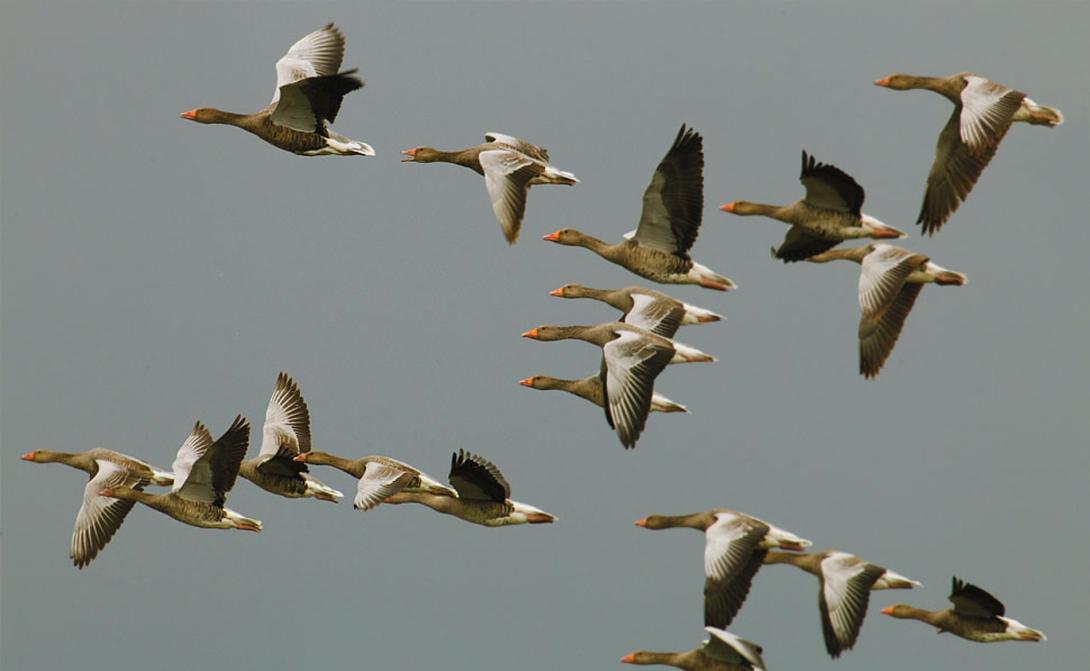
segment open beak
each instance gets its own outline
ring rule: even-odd
[[[187,111],[180,113],[180,118],[191,120],[196,120],[196,109]]]
[[[414,148],[401,151],[400,154],[408,158],[402,158],[401,162],[414,162],[417,149]]]
[[[542,238],[543,240],[557,242],[559,239],[559,230],[546,235]]]

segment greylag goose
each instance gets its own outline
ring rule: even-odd
[[[314,497],[319,500],[337,503],[344,494],[331,488],[309,475],[306,463],[294,460],[296,456],[311,450],[310,420],[309,411],[296,383],[282,371],[278,376],[274,390],[267,407],[260,452],[257,458],[240,463],[239,475],[265,490],[278,495],[290,498]]]
[[[84,490],[83,501],[77,515],[70,544],[70,557],[77,568],[81,569],[87,566],[107,544],[120,527],[135,502],[99,495],[103,489],[122,486],[140,490],[149,483],[166,486],[173,483],[173,476],[136,458],[104,448],[96,448],[78,453],[71,453],[37,450],[23,454],[20,459],[38,463],[62,463],[87,472],[90,477]]]
[[[294,456],[294,461],[312,464],[332,466],[358,479],[357,492],[353,507],[360,510],[370,510],[395,493],[404,492],[426,493],[438,496],[457,497],[457,492],[423,472],[405,463],[386,456],[374,455],[352,460],[321,452],[309,451]]]
[[[1030,628],[1015,620],[1004,617],[1005,606],[989,593],[978,587],[953,577],[950,599],[954,607],[938,611],[929,611],[902,604],[891,605],[883,609],[882,613],[900,619],[916,619],[937,628],[939,633],[948,632],[971,641],[986,643],[1009,640],[1038,642],[1048,640],[1043,632]]]
[[[798,261],[827,250],[848,239],[863,238],[905,238],[906,234],[861,211],[865,195],[863,188],[849,175],[834,166],[818,162],[803,150],[800,180],[806,191],[805,197],[786,206],[770,205],[739,200],[723,204],[719,210],[741,216],[758,215],[768,217],[791,225],[780,248],[772,248],[772,256],[787,262]]]
[[[701,135],[683,124],[671,148],[659,164],[644,194],[638,229],[625,234],[623,242],[612,245],[573,229],[562,229],[544,236],[545,240],[564,245],[585,247],[607,260],[655,282],[674,284],[697,284],[706,288],[724,291],[737,287],[731,280],[692,260],[689,252],[695,241],[702,221],[704,160]]]
[[[157,495],[124,486],[106,487],[99,493],[103,496],[138,502],[157,510],[183,523],[202,528],[235,529],[259,532],[263,526],[260,521],[248,518],[225,507],[227,494],[233,486],[249,442],[250,424],[241,415],[236,417],[230,428],[214,443],[206,428],[198,421],[179,450],[173,464],[174,484],[171,492]]]
[[[704,629],[710,636],[700,647],[684,652],[663,652],[639,651],[623,656],[620,661],[627,664],[672,666],[687,671],[764,671],[766,667],[762,657],[763,649],[754,643],[719,628],[708,626]]]
[[[724,627],[729,624],[745,601],[753,578],[760,567],[769,549],[776,548],[799,551],[811,545],[810,541],[749,515],[726,509],[712,509],[707,511],[679,516],[652,515],[636,521],[636,525],[647,529],[690,528],[704,531],[706,539],[704,558],[704,602],[705,624],[714,627]]]
[[[541,375],[536,375],[519,380],[520,385],[539,390],[562,390],[585,399],[604,409],[604,396],[603,387],[600,375],[593,375],[578,380],[564,379]],[[650,411],[655,412],[671,413],[678,412],[688,413],[686,406],[677,403],[668,398],[657,393],[652,393]]]
[[[448,478],[457,493],[456,497],[438,495],[433,493],[403,490],[387,498],[385,502],[390,504],[419,503],[441,513],[451,515],[471,523],[489,527],[498,527],[512,525],[549,523],[557,521],[556,517],[535,507],[510,499],[510,485],[494,464],[484,458],[461,450],[452,454],[451,467]]]
[[[945,77],[931,77],[894,74],[875,81],[876,85],[894,90],[927,89],[943,95],[955,105],[954,111],[938,137],[935,158],[929,172],[923,201],[917,221],[925,234],[934,235],[966,198],[996,151],[1013,121],[1054,127],[1064,123],[1060,110],[1038,104],[1023,94],[974,73],[964,72]]]
[[[564,339],[579,339],[599,346],[602,350],[599,379],[605,392],[604,409],[608,425],[614,429],[624,448],[633,448],[646,423],[653,394],[654,380],[667,364],[675,363],[715,361],[714,357],[692,348],[651,333],[641,328],[618,322],[611,322],[592,326],[541,326],[522,333],[523,337],[543,341],[554,341]]]
[[[575,185],[579,180],[571,173],[562,171],[551,165],[547,150],[520,139],[500,133],[490,132],[485,134],[485,143],[458,151],[448,152],[422,146],[400,152],[407,157],[401,161],[424,163],[441,162],[464,166],[483,176],[494,214],[508,243],[513,245],[517,241],[524,215],[529,188],[536,184]]]
[[[968,282],[965,275],[934,264],[926,257],[895,246],[881,243],[852,248],[833,250],[808,258],[811,263],[823,263],[838,259],[852,260],[862,266],[859,282],[859,298],[861,314],[858,330],[860,373],[869,379],[877,376],[896,343],[908,314],[911,310],[924,284],[952,285],[959,286]]]
[[[791,564],[820,578],[819,609],[821,614],[823,635],[828,654],[835,659],[844,651],[852,648],[858,638],[868,606],[870,591],[885,589],[909,589],[923,585],[918,582],[847,553],[831,550],[824,550],[816,553],[793,553],[770,551],[764,559],[765,564]]]
[[[364,86],[363,82],[355,75],[356,69],[338,72],[343,58],[344,38],[340,30],[331,23],[297,41],[276,64],[277,83],[271,103],[261,111],[251,114],[238,114],[211,108],[198,108],[182,113],[181,118],[205,124],[223,124],[237,126],[282,149],[304,156],[333,155],[349,156],[356,155],[372,156],[376,153],[370,145],[347,138],[329,129],[326,124],[334,122],[345,95]]]
[[[608,304],[624,313],[619,321],[639,327],[666,338],[672,338],[682,325],[686,325],[719,321],[722,316],[708,310],[687,304],[658,291],[636,286],[631,286],[619,289],[599,289],[587,287],[577,284],[567,284],[550,292],[550,295],[565,298],[591,298]]]

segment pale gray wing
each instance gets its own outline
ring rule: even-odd
[[[263,462],[282,454],[289,458],[311,450],[310,422],[309,409],[296,383],[286,373],[281,372],[278,376],[274,390],[267,407],[262,433],[262,443],[258,458]]]
[[[132,500],[104,497],[99,494],[103,489],[123,486],[141,491],[148,481],[130,473],[120,466],[105,460],[95,460],[98,468],[96,475],[85,486],[83,501],[76,518],[70,546],[70,556],[75,566],[81,569],[88,565],[113,537],[136,502]]]
[[[281,87],[281,98],[272,108],[270,119],[274,124],[307,133],[318,132],[329,134],[325,127],[326,122],[332,123],[339,112],[344,96],[351,92],[363,87],[364,83],[354,74],[357,70],[351,70],[336,74],[307,78]]]
[[[897,342],[905,321],[923,287],[923,284],[910,284],[906,283],[886,310],[874,319],[862,317],[859,324],[858,334],[860,373],[869,379],[877,375]]]
[[[355,509],[369,510],[380,504],[387,498],[399,492],[415,478],[416,474],[400,469],[393,465],[372,461],[367,463],[362,477],[358,479],[357,493],[353,504]]]
[[[738,666],[747,664],[756,671],[765,671],[765,664],[762,658],[763,648],[754,643],[722,629],[706,625],[705,630],[710,636],[704,647],[705,653],[714,658]]]
[[[277,82],[271,103],[276,104],[280,98],[282,87],[307,78],[333,75],[337,73],[342,63],[345,43],[343,33],[331,22],[322,28],[303,37],[290,47],[288,51],[276,64]]]
[[[758,546],[769,530],[768,525],[754,518],[729,511],[716,512],[717,520],[705,531],[706,541],[704,556],[705,576],[704,594],[705,598],[705,625],[724,628],[734,617],[748,594],[750,584],[764,556],[754,557],[764,552]]]
[[[175,493],[179,493],[188,480],[211,482],[210,470],[207,464],[197,465],[206,454],[213,444],[213,440],[206,427],[200,421],[196,422],[192,431],[178,451],[175,460],[172,465],[172,470],[174,474],[174,483],[171,490]]]
[[[863,188],[849,175],[835,166],[817,162],[815,158],[802,151],[802,169],[800,175],[800,180],[806,190],[805,202],[815,207],[848,212],[860,217],[865,195]]]
[[[629,330],[617,330],[617,337],[604,345],[600,377],[605,394],[603,406],[608,423],[615,431],[623,446],[627,448],[633,448],[645,425],[650,408],[654,380],[674,355],[673,348]]]
[[[247,420],[241,416],[236,416],[235,420],[226,432],[210,446],[193,462],[188,475],[180,487],[176,481],[174,491],[181,497],[189,500],[210,503],[218,507],[223,507],[228,493],[236,481],[239,468],[248,446],[250,426]],[[179,452],[180,458],[185,446]]]
[[[638,327],[668,339],[673,338],[680,327],[685,313],[685,307],[680,302],[662,299],[641,293],[631,292],[631,298],[634,306],[622,317],[622,322]]]
[[[852,648],[857,640],[866,614],[871,589],[880,576],[885,572],[884,568],[867,563],[852,555],[840,552],[834,552],[821,561],[821,582],[819,598],[819,606],[821,613],[823,634],[827,651],[832,658],[837,658],[845,650]]]
[[[900,291],[907,277],[915,270],[928,261],[928,257],[914,253],[899,247],[883,244],[877,244],[872,251],[863,258],[858,288],[860,309],[865,318],[874,319],[887,309]]]
[[[527,196],[531,179],[544,169],[541,163],[524,154],[515,151],[503,149],[493,149],[480,152],[479,160],[484,173],[486,187],[494,214],[509,244],[514,244],[517,240],[524,216]]]
[[[974,75],[964,77],[966,84],[960,95],[961,107],[959,126],[961,141],[974,153],[985,152],[987,147],[997,145],[1009,129],[1014,115],[1021,106],[1025,94],[1008,88],[988,79]]]
[[[641,216],[633,238],[642,245],[685,257],[695,241],[702,221],[703,199],[703,176],[704,158],[701,135],[683,124],[671,148],[659,164],[644,194]]]
[[[522,139],[505,134],[494,132],[489,132],[485,134],[486,142],[502,144],[512,147],[520,152],[545,163],[549,163],[550,159],[547,150]]]

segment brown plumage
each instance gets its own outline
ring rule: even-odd
[[[1012,640],[1037,642],[1047,640],[1042,632],[1028,627],[1015,620],[1004,617],[1005,609],[1002,603],[983,589],[953,577],[949,600],[953,603],[953,607],[938,611],[929,611],[902,604],[891,605],[883,609],[882,613],[900,619],[916,619],[937,628],[939,633],[948,632],[971,641],[985,643]]]
[[[764,671],[765,665],[762,657],[763,649],[754,643],[719,628],[708,626],[704,628],[710,638],[700,647],[684,652],[665,652],[639,651],[628,654],[621,658],[622,663],[642,665],[668,665],[688,671]]]

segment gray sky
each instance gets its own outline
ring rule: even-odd
[[[1085,3],[716,4],[183,4],[6,2],[0,7],[2,286],[2,654],[3,669],[190,668],[613,668],[632,649],[686,650],[701,641],[701,537],[690,531],[647,532],[631,526],[638,516],[730,506],[925,582],[922,591],[875,593],[858,648],[834,663],[823,653],[814,578],[784,566],[763,569],[731,630],[763,645],[771,669],[1080,668],[1088,622],[1090,311],[1085,272],[1090,7]],[[258,425],[280,369],[296,377],[311,408],[315,449],[346,455],[389,453],[443,478],[453,449],[468,448],[496,461],[512,484],[514,497],[559,515],[557,525],[484,530],[418,507],[352,508],[276,498],[240,480],[228,505],[266,523],[262,535],[197,530],[140,507],[88,570],[73,569],[66,548],[86,477],[72,469],[18,462],[23,451],[108,446],[166,467],[197,418],[219,435],[239,411]],[[570,281],[612,288],[638,279],[588,253],[539,241],[542,234],[569,225],[614,242],[637,221],[642,191],[683,120],[706,137],[706,218],[693,256],[741,285],[728,295],[687,286],[668,293],[729,316],[725,323],[684,329],[679,339],[720,356],[718,364],[670,368],[656,390],[690,406],[692,416],[654,416],[634,452],[623,451],[598,409],[570,396],[517,387],[525,375],[585,376],[597,368],[597,352],[583,343],[536,343],[518,334],[541,323],[595,323],[615,316],[605,305],[549,298],[547,291]],[[854,175],[867,191],[866,212],[913,234],[903,244],[969,276],[968,286],[926,288],[877,382],[856,374],[857,266],[782,266],[767,255],[786,230],[778,221],[722,215],[716,206],[737,198],[782,203],[799,198],[799,153],[802,148]],[[1066,126],[1013,128],[969,199],[935,238],[921,238],[913,223],[948,102],[929,92],[886,92],[870,82],[893,71],[942,74],[974,70],[1064,110]],[[375,146],[374,159],[299,158],[232,128],[199,126],[177,118],[195,105],[253,112],[268,102],[275,80],[273,64],[296,39],[332,19],[347,34],[346,67],[359,67],[367,88],[348,96],[334,129]],[[478,176],[458,167],[401,165],[398,150],[422,144],[454,149],[477,144],[486,130],[513,133],[550,148],[556,166],[579,175],[579,186],[534,188],[519,245],[507,249]],[[877,614],[889,602],[943,608],[952,573],[992,590],[1014,617],[1049,634],[1042,645],[977,645]],[[314,469],[326,483],[350,493],[353,481],[337,471]]]

